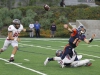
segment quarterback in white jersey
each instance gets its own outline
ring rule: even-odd
[[[0,50],[0,53],[5,51],[8,47],[10,45],[12,45],[13,49],[11,56],[9,61],[12,62],[14,61],[14,55],[16,54],[18,47],[18,42],[20,39],[18,37],[21,31],[27,32],[31,32],[33,30],[28,30],[24,29],[22,24],[21,24],[19,19],[14,19],[13,22],[13,24],[8,27],[8,35],[5,41],[3,46]]]

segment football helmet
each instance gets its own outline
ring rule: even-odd
[[[20,20],[18,19],[14,19],[13,22],[13,24],[17,24],[20,25]]]
[[[84,26],[82,25],[81,25],[76,29],[80,32],[78,33],[85,34],[86,30]]]
[[[17,30],[20,26],[20,24],[21,24],[19,19],[14,19],[13,22],[13,24]]]
[[[57,50],[56,53],[57,58],[58,57],[62,56],[63,51],[61,50]]]

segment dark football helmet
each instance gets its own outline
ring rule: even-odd
[[[84,26],[82,25],[81,25],[76,29],[80,32],[78,33],[85,34],[86,30]]]
[[[62,50],[57,50],[56,52],[56,56],[59,57],[61,57],[63,52]]]

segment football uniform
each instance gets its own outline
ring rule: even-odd
[[[73,62],[75,60],[76,56],[75,51],[74,53],[74,49],[71,51],[73,52],[73,56],[71,58],[69,54],[67,54],[63,60],[63,63],[69,64]],[[60,63],[61,62],[61,58],[63,54],[62,53],[59,55],[59,59],[58,57],[54,57],[54,59],[58,59],[58,61],[56,62]],[[77,55],[78,61],[82,59],[82,55]]]
[[[23,30],[23,25],[21,23],[19,29],[17,29],[13,26],[15,25],[10,25],[8,28],[8,33],[9,31],[12,32],[12,36],[15,38],[18,38],[19,33]],[[18,41],[12,40],[8,38],[10,37],[7,37],[4,43],[2,50],[6,50],[9,45],[12,45],[13,47],[18,46]]]
[[[72,31],[69,41],[69,44],[66,45],[64,49],[63,54],[61,58],[62,59],[64,59],[66,55],[69,55],[72,59],[72,57],[75,53],[77,55],[76,53],[74,49],[74,48],[78,46],[78,45],[82,40],[83,42],[85,38],[86,38],[84,34],[80,34],[78,30],[77,29],[73,29],[73,33]],[[77,61],[78,59],[76,55],[76,57],[74,61]]]

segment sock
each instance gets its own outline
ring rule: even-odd
[[[14,57],[14,54],[11,54],[11,57]]]
[[[49,58],[48,61],[54,61],[54,59],[53,58]]]
[[[60,61],[61,59],[61,57],[54,57],[53,59],[57,61]]]

